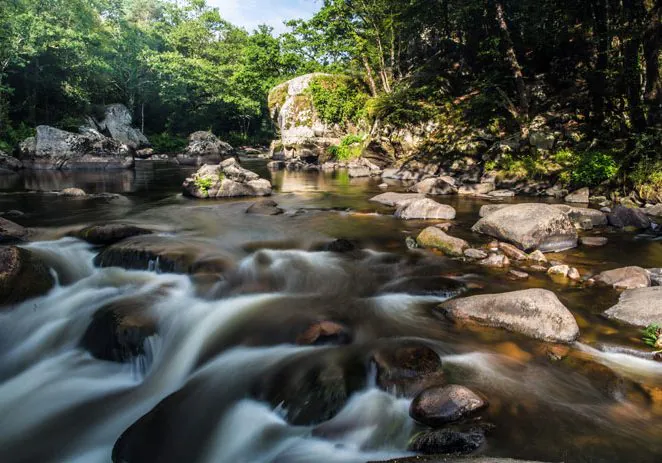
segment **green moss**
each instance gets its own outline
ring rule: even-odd
[[[286,101],[288,96],[289,88],[289,83],[285,83],[281,84],[272,89],[268,96],[268,106],[270,110],[272,110],[277,107],[282,107]]]

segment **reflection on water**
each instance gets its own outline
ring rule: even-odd
[[[638,332],[599,315],[619,298],[616,291],[567,285],[552,281],[544,274],[533,274],[527,282],[509,281],[503,271],[493,271],[430,253],[406,250],[405,237],[418,233],[429,222],[395,220],[392,210],[367,201],[379,191],[380,179],[351,179],[344,173],[274,172],[275,200],[286,214],[268,217],[245,214],[253,199],[200,202],[180,197],[180,183],[192,170],[142,162],[135,172],[38,172],[0,177],[0,210],[18,209],[26,213],[15,221],[34,228],[38,242],[28,245],[54,268],[62,285],[42,297],[0,314],[0,462],[108,462],[115,442],[122,435],[116,451],[133,461],[268,462],[362,462],[404,455],[407,442],[416,427],[406,412],[410,401],[376,390],[375,371],[362,363],[351,379],[361,384],[334,418],[317,426],[290,426],[285,420],[287,409],[262,401],[256,392],[270,378],[281,378],[270,388],[291,387],[298,376],[278,377],[283,364],[296,374],[367,358],[376,346],[405,339],[428,343],[440,356],[447,382],[465,384],[486,395],[491,403],[484,419],[495,425],[483,454],[564,462],[657,462],[662,451],[662,364],[600,349],[604,345],[643,349]],[[182,275],[95,268],[91,263],[97,250],[72,238],[61,237],[74,226],[123,220],[160,230],[180,243],[227,257],[229,273],[209,287]],[[462,291],[469,295],[543,286],[554,291],[576,316],[583,335],[575,346],[551,346],[500,330],[448,324],[432,313],[437,303]],[[144,355],[125,365],[95,359],[78,345],[92,317],[105,303],[142,300],[156,293],[147,310],[158,322],[158,336],[149,337]],[[580,248],[552,256],[588,273],[629,264],[653,267],[662,264],[661,244],[651,238],[608,231],[610,242],[605,248]],[[353,345],[342,347],[293,347],[296,334],[314,320],[337,320],[352,330]],[[459,211],[451,233],[479,245],[487,240],[470,232],[482,201],[440,197]],[[35,192],[57,190],[77,186],[91,193],[119,193],[123,198],[108,200],[63,198]],[[361,250],[343,256],[309,249],[336,237],[354,241]],[[252,163],[247,166],[269,176],[263,163]]]

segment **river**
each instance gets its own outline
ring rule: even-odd
[[[508,280],[504,273],[407,247],[404,240],[426,227],[426,222],[395,220],[391,209],[368,202],[379,190],[380,179],[350,179],[345,173],[289,172],[269,173],[261,160],[244,164],[272,180],[276,192],[273,198],[286,213],[275,217],[245,214],[253,199],[199,202],[180,196],[181,182],[192,171],[168,164],[140,163],[135,171],[99,173],[36,172],[0,177],[0,211],[18,209],[26,214],[14,220],[33,229],[33,241],[25,246],[46,260],[57,274],[58,285],[47,294],[0,313],[0,462],[109,462],[116,442],[115,462],[367,462],[407,456],[407,443],[417,426],[408,414],[410,399],[378,389],[374,365],[363,360],[385,346],[411,342],[427,345],[439,355],[447,382],[466,385],[486,396],[491,403],[483,418],[492,428],[479,454],[553,462],[658,462],[662,457],[662,363],[611,351],[606,345],[643,349],[639,332],[600,316],[619,299],[616,290],[575,286],[535,273],[525,282]],[[573,313],[581,330],[580,339],[556,359],[545,344],[502,330],[451,325],[433,314],[436,305],[459,294],[446,278],[461,282],[471,294],[501,292],[533,287],[550,288]],[[132,223],[223,257],[234,270],[232,279],[211,281],[160,272],[157,262],[150,271],[94,267],[97,249],[66,234],[87,224],[115,222]],[[145,304],[158,323],[158,334],[148,338],[141,354],[125,364],[96,359],[79,344],[94,314],[107,303]],[[631,265],[661,267],[662,247],[656,236],[611,232],[604,248],[576,248],[553,257],[587,273]],[[329,371],[342,375],[347,393],[330,419],[313,425],[284,405],[308,393],[306,382]],[[351,329],[352,343],[344,346],[298,346],[291,342],[294,332],[312,320],[337,320]],[[469,231],[485,201],[452,197],[439,200],[457,208],[452,234],[479,246],[489,241]],[[76,186],[92,193],[117,193],[124,196],[116,200],[71,199],[40,192]],[[339,237],[357,244],[358,249],[347,254],[310,251]],[[315,413],[316,403],[305,403],[303,413]],[[404,188],[394,181],[391,191]]]

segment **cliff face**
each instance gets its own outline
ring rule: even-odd
[[[310,85],[317,77],[334,78],[328,74],[314,73],[301,76],[279,85],[270,91],[269,98],[269,107],[272,119],[277,128],[280,135],[280,142],[275,142],[272,146],[272,156],[284,159],[298,159],[313,162],[326,153],[329,146],[338,145],[342,137],[346,135],[343,129],[336,125],[330,125],[322,121],[317,110],[314,105],[312,95],[310,91]]]

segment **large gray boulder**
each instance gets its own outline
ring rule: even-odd
[[[621,228],[630,227],[638,229],[646,229],[651,226],[651,222],[644,210],[625,207],[626,206],[618,205],[609,213],[608,218],[609,224],[617,228]]]
[[[428,220],[432,219],[441,220],[453,220],[456,216],[456,210],[451,206],[439,203],[426,197],[425,199],[419,199],[403,204],[399,205],[395,213],[395,217],[407,220],[419,219]]]
[[[655,287],[626,290],[620,297],[619,303],[607,310],[604,314],[607,318],[615,319],[633,325],[643,327],[653,324],[662,324],[662,287],[656,285]]]
[[[149,141],[141,131],[132,126],[133,120],[132,116],[127,107],[121,104],[112,104],[104,107],[104,118],[100,121],[95,121],[100,130],[109,134],[111,138],[134,149],[144,148],[149,146]]]
[[[234,156],[235,152],[234,148],[229,144],[219,139],[212,133],[208,131],[199,131],[191,134],[188,139],[189,142],[185,152],[177,156],[179,163],[185,165],[192,165],[199,166],[205,164],[217,164],[230,157]]]
[[[608,225],[607,215],[599,210],[581,207],[577,207],[561,204],[552,205],[566,214],[567,214],[571,221],[576,224],[580,224],[589,221],[592,227],[602,227]]]
[[[36,130],[36,136],[27,139],[19,145],[19,158],[25,168],[51,170],[60,169],[64,170],[87,169],[121,169],[132,168],[134,164],[133,151],[127,146],[113,139],[104,136],[97,131],[89,128],[81,134],[72,133],[48,126],[38,126]]]
[[[579,337],[579,329],[577,323],[572,314],[559,300],[553,292],[542,289],[529,289],[525,290],[498,294],[479,295],[444,302],[438,309],[443,315],[453,320],[466,320],[493,327],[502,328],[523,334],[532,338],[552,342],[571,343]]]
[[[269,181],[261,178],[255,173],[241,167],[235,158],[230,158],[217,165],[204,165],[191,177],[187,178],[183,185],[184,195],[198,199],[269,196],[272,192],[272,187]]]
[[[438,195],[451,195],[457,193],[458,190],[453,177],[443,176],[441,177],[433,177],[425,179],[411,187],[410,191],[421,194]]]
[[[526,251],[538,249],[544,252],[551,252],[576,247],[578,240],[578,234],[572,222],[566,214],[554,207],[544,204],[519,204],[502,208],[487,215],[477,222],[472,229],[475,232],[491,236],[500,240],[509,242]]]

